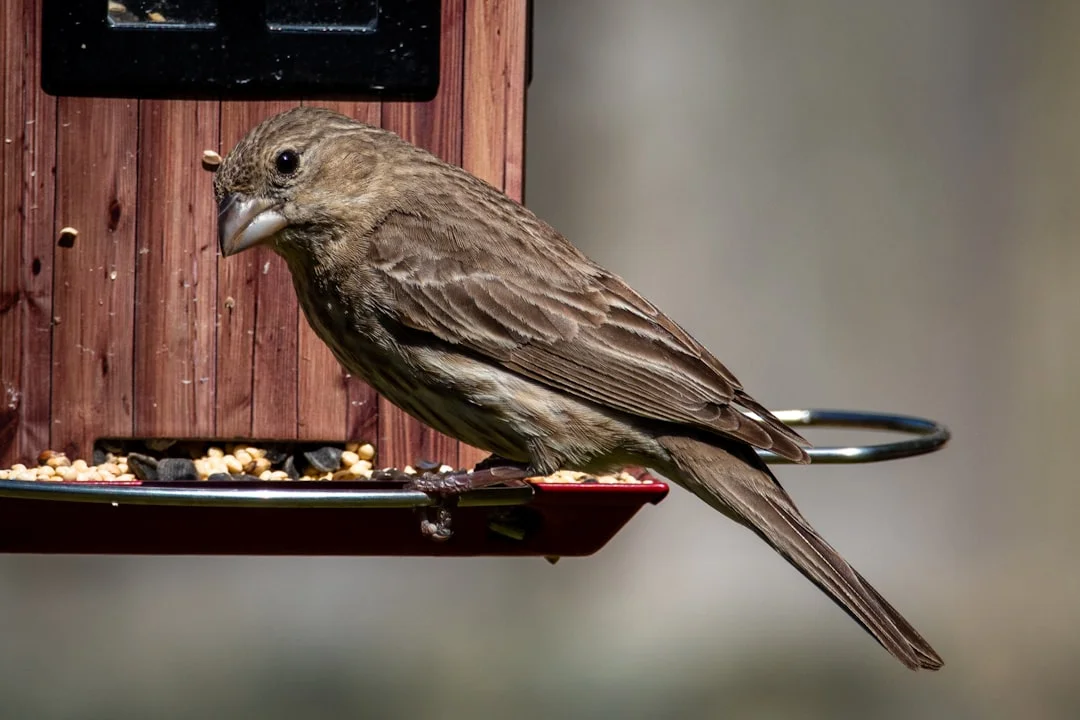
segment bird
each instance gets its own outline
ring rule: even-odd
[[[269,117],[252,128],[227,155],[214,174],[220,250],[225,258],[259,245],[268,246],[287,263],[299,303],[309,324],[345,369],[421,422],[462,442],[492,452],[492,459],[545,475],[561,469],[598,473],[630,466],[650,468],[675,482],[727,517],[754,532],[827,595],[907,668],[937,670],[944,661],[922,636],[807,521],[756,450],[767,450],[796,463],[808,463],[807,441],[750,396],[736,377],[699,342],[618,276],[594,262],[530,210],[486,182],[385,130],[326,109],[302,106]]]

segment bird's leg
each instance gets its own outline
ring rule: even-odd
[[[423,492],[435,497],[436,505],[423,509],[424,516],[421,522],[421,534],[437,541],[444,541],[452,537],[451,522],[451,510],[457,503],[457,497],[466,492],[494,485],[522,486],[526,478],[535,475],[527,463],[509,461],[492,454],[480,463],[471,471],[459,471],[441,474],[426,472],[405,483],[403,489]]]
[[[500,484],[519,486],[524,484],[524,479],[536,474],[527,463],[512,461],[493,455],[477,464],[472,471],[458,471],[442,474],[426,472],[405,483],[404,489],[421,491],[444,499],[455,497],[465,492]]]

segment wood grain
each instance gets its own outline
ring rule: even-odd
[[[329,349],[311,329],[301,311],[299,322],[298,436],[303,439],[352,440],[376,443],[378,407],[377,395],[370,386],[345,372]],[[327,108],[376,126],[380,123],[381,107],[380,103],[305,101],[304,104]]]
[[[464,69],[464,121],[462,165],[465,169],[520,201],[523,193],[523,170],[526,63],[527,0],[487,0],[483,2],[469,2],[466,7]],[[488,452],[462,444],[459,451],[460,465],[470,467],[487,456]]]
[[[29,460],[48,445],[86,455],[94,438],[113,434],[259,436],[373,440],[383,465],[405,465],[424,458],[462,466],[482,455],[428,429],[378,398],[365,383],[347,377],[300,317],[287,269],[269,250],[261,249],[224,260],[217,257],[215,213],[208,174],[198,168],[202,149],[225,151],[261,119],[296,104],[283,102],[134,101],[47,97],[39,88],[40,0],[6,0],[0,6],[0,108],[4,143],[0,148],[0,339],[0,465]],[[320,103],[391,130],[476,173],[519,199],[522,193],[526,0],[449,0],[443,3],[442,74],[438,98],[428,103]],[[72,248],[55,247],[58,228],[74,225],[80,233]]]
[[[135,320],[135,433],[144,436],[211,436],[214,432],[214,390],[215,386],[217,250],[212,220],[217,212],[212,193],[212,174],[201,169],[201,153],[219,145],[219,104],[215,102],[174,101],[143,101],[140,107],[139,140],[140,146],[137,232]]]
[[[528,46],[529,0],[507,0],[507,10],[504,20],[504,35],[506,43],[505,59],[506,65],[506,91],[503,101],[506,114],[505,131],[505,172],[503,189],[511,198],[524,203],[525,189],[525,154]]]
[[[92,98],[61,98],[58,103],[56,224],[74,227],[80,232],[72,247],[55,250],[52,419],[52,444],[56,449],[83,456],[90,451],[89,443],[98,435],[129,435],[132,431],[134,273],[138,122],[136,101]]]
[[[397,133],[407,140],[427,149],[448,162],[460,165],[462,147],[463,57],[465,0],[444,0],[442,6],[441,63],[439,94],[429,103],[411,103],[385,102],[382,111],[382,126]],[[400,467],[421,460],[434,461],[459,466],[458,445],[456,441],[429,428],[380,397],[379,402],[379,465]]]
[[[218,259],[218,303],[216,429],[219,436],[291,438],[296,434],[297,400],[297,305],[288,269],[268,248],[257,248],[226,259]],[[223,156],[253,127],[265,118],[294,106],[299,103],[263,102],[221,102],[221,151]]]
[[[0,466],[29,461],[50,443],[51,339],[56,131],[56,101],[42,93],[36,55],[40,42],[40,0],[7,0],[0,5],[0,139],[0,323]]]

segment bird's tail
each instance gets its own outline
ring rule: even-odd
[[[664,436],[658,439],[671,457],[670,467],[660,469],[715,508],[755,532],[839,605],[886,649],[910,669],[939,669],[944,661],[909,623],[811,527],[761,459],[750,447],[742,443],[733,443],[729,446],[682,436]]]

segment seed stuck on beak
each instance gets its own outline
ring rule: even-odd
[[[286,218],[281,214],[279,205],[270,199],[250,198],[238,193],[233,193],[223,198],[219,205],[218,220],[219,242],[222,255],[226,257],[267,241],[289,224]]]

